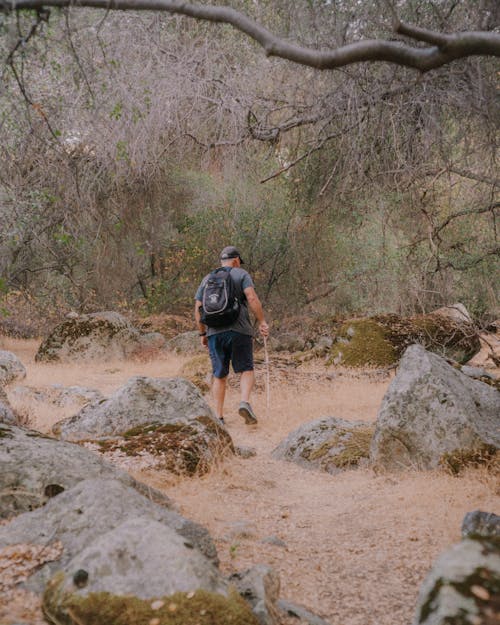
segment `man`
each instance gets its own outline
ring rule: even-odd
[[[208,347],[214,376],[212,390],[218,418],[224,423],[223,410],[229,365],[232,364],[234,372],[241,374],[240,382],[241,400],[238,412],[248,425],[257,423],[257,419],[249,403],[251,392],[255,383],[253,356],[253,329],[249,315],[249,308],[256,317],[261,335],[266,338],[269,333],[269,327],[265,320],[263,309],[255,290],[251,276],[241,267],[243,260],[236,247],[228,246],[223,249],[220,255],[221,266],[229,268],[230,274],[240,306],[239,313],[235,321],[223,327],[208,327],[202,321],[201,309],[204,290],[210,274],[203,279],[195,295],[195,319],[198,325],[202,345]]]

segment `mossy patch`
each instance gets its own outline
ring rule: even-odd
[[[398,360],[398,352],[390,342],[388,331],[375,320],[368,318],[364,319],[353,320],[342,325],[338,333],[337,341],[331,350],[330,363],[336,362],[339,358],[344,365],[356,367],[368,365],[375,366],[390,366]]]
[[[458,449],[445,454],[440,458],[439,465],[454,475],[458,475],[465,469],[469,467],[475,467],[484,466],[489,470],[500,475],[500,451],[496,446],[486,444],[475,449]]]
[[[100,451],[104,453],[117,450],[129,456],[141,456],[145,452],[153,456],[161,456],[161,467],[177,475],[200,475],[206,473],[215,459],[229,452],[234,452],[232,440],[228,433],[208,417],[201,416],[194,420],[203,427],[181,423],[170,423],[161,425],[156,423],[138,426],[127,431],[121,440],[114,439],[98,441]]]
[[[12,430],[10,428],[1,426],[3,427],[0,427],[0,439],[3,438],[13,438]]]
[[[164,597],[146,600],[131,596],[118,596],[103,592],[80,596],[61,591],[62,580],[60,575],[47,585],[43,600],[43,612],[48,622],[54,625],[206,625],[260,625],[249,606],[235,590],[231,590],[228,597],[202,590],[189,593],[177,593]]]

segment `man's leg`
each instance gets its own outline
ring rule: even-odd
[[[251,336],[235,333],[233,340],[233,346],[232,357],[233,367],[236,372],[241,374],[240,381],[241,400],[238,412],[244,419],[247,424],[253,424],[257,423],[257,419],[250,405],[249,401],[255,380],[253,360],[253,340]]]
[[[213,398],[215,403],[216,409],[216,413],[219,418],[223,417],[223,410],[226,388],[227,375],[226,377],[220,378],[214,377],[212,387]]]
[[[241,373],[240,383],[241,397],[241,401],[248,402],[250,401],[250,395],[253,389],[255,381],[255,375],[253,370],[249,371],[245,371]]]

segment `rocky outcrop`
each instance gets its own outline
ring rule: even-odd
[[[48,437],[38,432],[12,425],[5,424],[0,426],[0,518],[7,518],[20,513],[38,508],[43,505],[52,497],[72,487],[84,479],[97,478],[117,479],[123,483],[140,491],[147,490],[154,499],[167,505],[169,501],[167,497],[152,489],[148,489],[124,472],[117,469],[97,455],[79,446]]]
[[[17,356],[11,352],[3,350],[0,350],[0,386],[4,386],[13,382],[13,381],[20,380],[26,377],[26,370],[24,366]]]
[[[156,460],[155,466],[177,473],[203,473],[219,458],[228,451],[234,451],[231,438],[216,418],[196,387],[187,380],[180,378],[157,378],[135,377],[108,399],[87,405],[75,416],[61,421],[54,426],[54,432],[66,440],[77,441],[100,441],[100,450],[107,453],[119,451],[130,456],[137,456],[146,453]]]
[[[19,515],[8,524],[0,527],[0,548],[17,544],[47,545],[58,542],[62,545],[62,556],[55,562],[47,563],[29,579],[28,588],[37,593],[42,592],[45,585],[55,572],[68,567],[70,561],[92,544],[97,537],[106,535],[129,519],[141,519],[161,524],[176,532],[187,548],[197,550],[217,567],[218,563],[216,548],[207,530],[195,523],[186,519],[176,512],[166,507],[155,503],[132,488],[116,479],[97,478],[84,480],[71,488],[53,498],[42,508]],[[149,583],[146,577],[142,583]]]
[[[360,422],[351,422],[335,417],[325,417],[301,426],[290,434],[272,453],[273,458],[295,462],[304,468],[321,470],[331,473],[337,473],[342,470],[355,467],[369,456],[370,443],[374,429],[372,425]]]
[[[137,328],[133,327],[125,317],[116,312],[108,311],[76,316],[66,320],[55,328],[47,338],[42,343],[36,355],[36,360],[46,362],[56,361],[69,362],[77,362],[97,360],[107,361],[124,359],[141,353],[143,351],[159,350],[164,346],[164,342],[157,333],[142,334]]]
[[[366,365],[384,367],[396,364],[408,346],[416,343],[420,344],[430,351],[459,363],[465,363],[477,353],[481,347],[479,336],[467,313],[458,315],[446,314],[441,309],[429,314],[405,318],[397,315],[381,315],[350,320],[343,323],[336,332],[336,340],[330,351],[330,361],[335,364],[341,364],[357,367]]]
[[[415,618],[412,625],[489,624],[498,623],[498,611],[500,596],[500,542],[498,538],[467,538],[443,554],[438,560],[420,589]]]
[[[392,381],[384,398],[378,415],[370,455],[374,463],[388,468],[415,467],[428,470],[444,463],[453,468],[454,464],[494,453],[500,448],[500,431],[498,418],[500,413],[500,393],[486,384],[471,379],[449,365],[444,359],[427,351],[421,345],[414,345],[407,349],[400,363],[396,377]]]

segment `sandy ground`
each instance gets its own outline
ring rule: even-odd
[[[261,562],[270,565],[281,575],[281,597],[305,606],[334,625],[409,625],[413,617],[419,586],[439,553],[460,539],[460,528],[464,513],[476,509],[500,513],[500,483],[483,469],[470,470],[456,478],[442,471],[419,473],[378,474],[368,467],[335,475],[307,471],[291,463],[272,460],[271,450],[298,425],[322,416],[337,416],[348,420],[373,422],[391,377],[369,372],[354,375],[348,371],[328,370],[318,363],[271,375],[270,404],[268,411],[263,367],[257,368],[258,384],[253,403],[260,420],[258,426],[247,427],[237,413],[238,397],[236,385],[231,385],[226,402],[226,425],[236,445],[255,448],[256,457],[227,459],[204,477],[183,479],[155,471],[144,471],[134,475],[169,494],[185,516],[206,525],[216,541],[223,573],[238,572]],[[41,387],[55,383],[93,387],[109,394],[133,375],[172,376],[179,372],[186,359],[175,356],[149,362],[86,365],[44,365],[33,362],[37,342],[2,339],[0,348],[14,351],[27,366],[28,374],[23,384]],[[47,432],[53,423],[66,415],[64,409],[22,405],[18,406],[37,428]],[[271,369],[278,367],[271,354]]]

